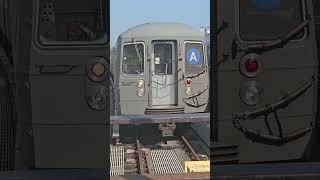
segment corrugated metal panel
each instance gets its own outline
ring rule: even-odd
[[[154,170],[149,172],[153,172],[156,174],[160,174],[179,173],[183,173],[184,171],[183,167],[177,155],[175,150],[151,150],[150,153],[152,164],[153,167],[151,168]]]
[[[110,175],[113,176],[117,176],[124,175],[124,146],[112,146],[111,144],[110,149]]]
[[[14,156],[15,134],[15,121],[14,102],[14,98],[12,90],[8,83],[8,75],[10,72],[11,65],[3,48],[0,45],[0,171],[5,171],[12,170],[14,166]],[[0,38],[0,44],[3,43]]]
[[[12,97],[8,88],[6,87],[1,87],[1,84],[0,86],[0,171],[8,171],[13,169],[14,165],[14,141],[14,115]],[[1,82],[1,77],[0,80]]]

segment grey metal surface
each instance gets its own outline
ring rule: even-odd
[[[230,178],[234,176],[252,177],[256,176],[274,177],[291,177],[296,176],[302,178],[304,176],[320,177],[320,162],[301,162],[299,163],[278,163],[256,164],[248,164],[226,165],[215,165],[211,166],[211,170],[212,176],[222,177],[225,176]]]
[[[178,123],[199,122],[210,122],[210,113],[183,113],[179,114],[167,114],[147,115],[127,115],[111,116],[110,119],[110,123],[113,124],[130,124],[134,125],[145,124],[153,124],[158,123],[173,122]]]
[[[110,175],[113,176],[117,176],[124,175],[124,146],[116,146],[110,145]]]
[[[195,123],[191,125],[192,128],[199,136],[208,147],[210,147],[210,123]]]
[[[99,45],[86,42],[82,42],[60,41],[55,43],[51,41],[46,43],[53,43],[50,45],[41,45],[39,30],[38,26],[42,20],[38,10],[42,8],[38,2],[34,0],[33,9],[33,14],[31,18],[22,18],[18,20],[22,25],[18,29],[32,29],[32,41],[28,41],[32,49],[18,48],[30,51],[29,55],[25,54],[19,61],[25,61],[26,57],[30,57],[30,64],[25,66],[21,66],[27,73],[28,80],[23,82],[23,85],[29,84],[29,88],[30,92],[26,96],[30,97],[31,103],[29,106],[32,111],[32,122],[26,123],[32,125],[33,133],[32,137],[34,141],[33,146],[35,152],[35,156],[33,160],[36,168],[54,168],[58,167],[69,168],[105,168],[107,159],[106,154],[109,145],[108,131],[108,126],[109,99],[106,100],[106,108],[103,110],[96,110],[91,108],[89,104],[96,92],[98,96],[102,95],[108,97],[108,91],[99,93],[98,89],[102,86],[109,90],[109,84],[108,80],[99,83],[93,82],[88,78],[86,70],[87,65],[96,57],[103,57],[109,60],[109,45],[105,37],[106,42]],[[93,5],[97,3],[86,6],[82,5],[90,1],[82,0],[73,5],[79,10],[77,14],[61,14],[61,19],[66,20],[60,24],[64,27],[63,23],[74,22],[66,16],[75,18],[88,15],[86,12],[90,11],[89,16],[97,16],[91,10],[95,11]],[[58,3],[69,4],[71,1],[55,1]],[[61,11],[69,11],[65,7],[61,7]],[[21,39],[28,35],[24,34],[17,38]],[[24,9],[24,5],[19,8]],[[104,31],[106,36],[108,32]],[[23,119],[24,122],[29,119]],[[57,124],[52,126],[48,124]],[[69,45],[73,42],[73,46]]]
[[[47,169],[43,170],[39,169],[31,169],[33,170],[28,170],[12,171],[0,173],[0,179],[3,180],[105,180],[109,178],[108,176],[109,176],[108,172],[104,169]]]
[[[152,162],[153,168],[155,174],[159,174],[178,173],[183,173],[184,171],[183,167],[176,154],[175,150],[150,150],[150,154]]]
[[[247,53],[234,47],[238,46],[232,42],[241,40],[239,29],[240,26],[251,29],[251,25],[245,26],[242,22],[250,21],[250,19],[239,19],[239,13],[245,13],[250,14],[249,9],[240,8],[239,4],[252,1],[242,1],[226,0],[217,2],[217,19],[218,23],[217,27],[221,27],[224,20],[230,25],[218,35],[217,46],[217,61],[223,60],[223,55],[228,55],[225,61],[219,65],[215,71],[218,79],[214,86],[217,87],[215,94],[216,102],[212,105],[218,109],[214,110],[216,120],[215,120],[213,129],[219,130],[214,132],[217,139],[224,144],[234,144],[239,145],[239,156],[240,162],[246,163],[298,159],[303,158],[304,153],[308,148],[308,143],[310,140],[310,134],[280,146],[275,145],[267,141],[263,142],[247,136],[239,130],[234,127],[233,120],[233,114],[256,110],[265,106],[276,102],[285,97],[285,95],[295,91],[304,84],[310,82],[310,78],[318,75],[318,63],[313,22],[307,26],[308,34],[304,39],[297,41],[291,41],[279,48],[275,48],[261,52],[261,61],[263,68],[260,74],[255,77],[249,79],[242,75],[239,68],[239,60]],[[310,127],[310,123],[315,119],[316,106],[317,102],[317,82],[315,82],[312,87],[304,94],[285,108],[278,111],[278,116],[281,122],[283,130],[283,134],[289,134],[303,128]],[[261,99],[257,105],[251,106],[246,105],[241,99],[239,95],[239,89],[245,86],[248,81],[255,81],[262,84],[262,88]],[[264,116],[243,122],[244,126],[248,129],[252,129],[265,134],[269,133],[263,118]],[[302,11],[306,10],[303,15],[310,14],[312,17],[312,1],[300,1],[305,3],[306,7]],[[270,113],[269,120],[271,129],[275,132],[277,131],[276,119]],[[244,45],[259,44],[255,42],[240,42]],[[257,10],[256,13],[271,13],[272,10],[266,11],[261,11]],[[280,13],[275,17],[280,19],[282,15]],[[290,6],[283,12],[289,12]],[[260,18],[260,15],[252,18]],[[252,24],[255,28],[258,24]],[[260,42],[264,44],[267,42]]]
[[[120,35],[121,38],[128,37],[130,37],[129,38],[133,36],[138,37],[173,37],[190,36],[194,36],[196,35],[201,36],[205,36],[201,32],[187,25],[179,23],[171,22],[153,22],[151,23],[147,23],[139,25],[136,26],[129,29],[125,32]],[[162,33],[165,31],[163,31],[165,28],[166,32],[167,33]]]
[[[14,137],[15,131],[15,120],[14,107],[13,100],[12,95],[13,97],[12,89],[11,89],[7,86],[2,87],[1,82],[3,80],[0,73],[0,172],[3,171],[8,171],[13,169],[14,167],[14,145],[15,141]]]

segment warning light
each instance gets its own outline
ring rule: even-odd
[[[255,77],[263,71],[263,65],[259,54],[251,53],[249,54],[247,54],[242,57],[239,63],[240,69],[239,69],[242,75],[247,76],[245,77],[253,78]]]
[[[189,78],[185,80],[185,84],[188,86],[191,86],[192,82],[193,81]]]
[[[256,59],[248,59],[245,63],[245,68],[248,72],[253,73],[251,72],[255,72],[257,71],[259,67],[258,62]]]
[[[140,98],[141,97],[143,96],[145,91],[144,85],[144,83],[145,85],[144,80],[139,80],[137,83],[137,94]]]
[[[240,94],[239,94],[241,99],[245,104],[249,106],[253,106],[259,103],[261,98],[262,92],[262,90],[259,84],[255,81],[248,81],[250,82],[246,82],[240,89]]]

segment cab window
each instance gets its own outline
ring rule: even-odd
[[[144,73],[144,45],[141,43],[136,43],[134,44],[127,44],[123,46],[122,66],[122,72],[123,74],[132,75],[143,75]]]
[[[38,29],[38,39],[41,44],[54,44],[69,43],[71,42],[75,44],[87,43],[97,43],[101,41],[106,42],[108,33],[107,30],[107,0],[77,0],[76,2],[72,0],[39,0]]]
[[[298,25],[303,22],[303,11],[302,0],[238,0],[239,6],[239,31],[240,39],[244,41],[264,41],[273,40],[282,36],[286,34],[293,29]],[[294,39],[300,39],[305,34],[303,32]]]
[[[186,74],[197,74],[204,70],[205,66],[204,61],[204,50],[203,43],[193,42],[188,42],[186,43],[185,44],[185,68]]]
[[[170,44],[155,44],[154,48],[155,60],[155,74],[158,75],[172,75],[172,45]]]

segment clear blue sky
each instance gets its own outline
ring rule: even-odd
[[[178,22],[187,24],[200,29],[200,26],[210,26],[210,0],[110,0],[110,22],[111,48],[115,45],[118,35],[125,31],[129,28],[136,25],[148,22]]]

